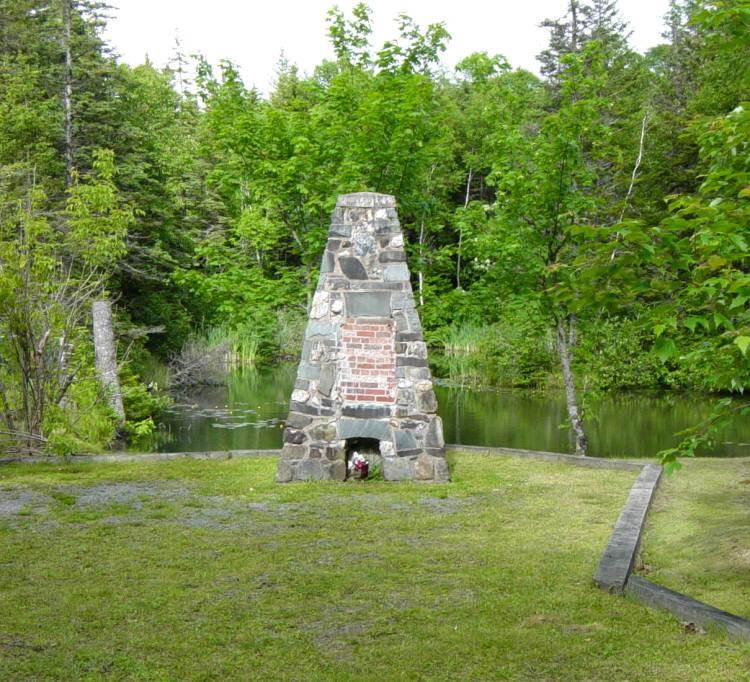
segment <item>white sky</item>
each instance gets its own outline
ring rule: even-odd
[[[113,0],[115,16],[110,20],[106,36],[124,61],[133,65],[143,62],[146,55],[158,66],[166,64],[172,55],[176,36],[180,38],[185,53],[201,52],[214,64],[225,57],[238,65],[246,84],[267,92],[273,83],[275,66],[282,50],[288,59],[307,73],[332,53],[327,36],[326,12],[335,3],[348,12],[357,1],[342,0],[226,0]],[[454,0],[441,2],[426,0],[369,0],[373,11],[375,47],[396,35],[394,19],[401,12],[408,13],[423,29],[428,23],[444,22],[452,38],[443,57],[444,64],[452,68],[459,59],[475,51],[504,54],[513,67],[520,66],[536,72],[538,68],[535,57],[546,45],[547,33],[538,26],[543,19],[562,17],[567,0]],[[668,0],[619,0],[620,13],[633,31],[631,42],[641,52],[661,42],[662,18],[667,10]]]

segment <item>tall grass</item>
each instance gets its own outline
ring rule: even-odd
[[[249,323],[233,327],[223,325],[214,326],[192,335],[183,345],[182,350],[170,361],[170,386],[174,388],[184,388],[189,386],[203,384],[212,385],[225,383],[227,374],[232,370],[256,367],[261,359],[262,337]]]
[[[227,370],[256,367],[260,359],[261,338],[251,326],[247,323],[234,328],[230,328],[223,325],[210,328],[205,334],[204,340],[208,349],[220,349],[222,360]]]
[[[275,335],[274,340],[278,350],[278,357],[283,359],[296,358],[301,350],[307,318],[306,312],[302,309],[284,308],[277,311]]]
[[[442,347],[448,377],[451,382],[461,386],[468,385],[478,385],[486,382],[486,378],[480,362],[482,346],[486,345],[488,328],[469,324],[452,325],[444,330],[437,338]]]
[[[548,329],[541,325],[530,325],[525,318],[518,316],[509,317],[492,325],[482,326],[470,323],[454,324],[444,328],[431,336],[430,341],[441,353],[433,353],[431,359],[438,375],[447,378],[453,385],[474,387],[483,386],[544,388],[554,381],[556,367]]]

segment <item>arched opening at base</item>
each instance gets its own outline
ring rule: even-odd
[[[369,464],[369,473],[371,474],[375,468],[379,469],[381,464],[380,443],[379,439],[369,438],[350,438],[346,440],[346,456],[347,478],[358,478],[352,467],[352,460],[356,453],[365,458]]]

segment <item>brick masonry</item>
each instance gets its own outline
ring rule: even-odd
[[[395,329],[391,320],[381,323],[370,323],[365,319],[355,319],[342,323],[339,332],[339,369],[337,373],[337,384],[342,400],[346,403],[384,403],[393,404],[396,398],[395,349]]]
[[[448,481],[442,429],[418,313],[415,306],[404,248],[404,239],[397,216],[394,196],[371,193],[340,195],[334,210],[316,291],[311,304],[298,373],[291,401],[276,478],[280,482],[299,480],[344,480],[347,475],[346,462],[352,439],[368,438],[378,442],[378,451],[367,455],[380,467],[385,480]]]

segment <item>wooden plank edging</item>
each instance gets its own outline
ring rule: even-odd
[[[712,627],[719,627],[727,632],[732,638],[750,641],[750,620],[745,619],[694,599],[690,597],[649,581],[639,576],[630,576],[625,588],[625,593],[637,601],[652,608],[659,608],[667,611],[684,622],[690,622],[698,625]]]
[[[594,582],[601,588],[612,593],[622,593],[632,570],[647,515],[662,473],[662,468],[656,465],[648,464],[642,467],[641,472],[632,487],[626,502],[613,529],[594,576]]]

